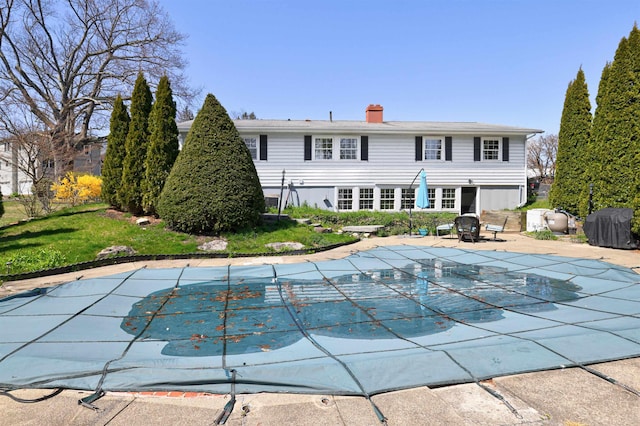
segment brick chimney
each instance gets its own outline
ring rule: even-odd
[[[366,123],[383,123],[383,108],[380,104],[373,105],[375,104],[370,104],[366,109]]]

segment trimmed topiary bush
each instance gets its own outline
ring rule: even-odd
[[[256,225],[260,219],[260,215],[265,209],[264,196],[251,155],[226,111],[213,95],[209,94],[206,98],[203,107],[197,115],[171,171],[158,201],[157,208],[159,214],[169,227],[175,230],[190,233],[203,234],[237,230]]]

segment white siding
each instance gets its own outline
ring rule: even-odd
[[[524,185],[524,138],[510,137],[510,158],[508,162],[498,161],[473,162],[473,137],[453,137],[452,150],[452,161],[415,161],[415,139],[411,136],[369,136],[369,161],[332,159],[304,161],[304,136],[277,135],[268,135],[268,160],[254,162],[263,186],[280,186],[282,170],[286,170],[286,181],[302,182],[306,186],[323,186],[400,185],[409,186],[422,167],[426,170],[429,183],[437,186],[448,185],[458,186],[471,184],[475,186],[490,185]]]
[[[513,208],[523,202],[522,193],[526,185],[525,142],[528,134],[540,131],[529,129],[520,129],[471,123],[453,123],[443,124],[389,122],[374,125],[360,122],[293,122],[250,120],[237,123],[241,137],[258,137],[267,134],[267,160],[255,160],[256,169],[266,195],[280,195],[283,169],[285,173],[285,185],[283,198],[296,205],[305,203],[335,210],[338,199],[338,188],[349,188],[353,189],[354,211],[358,208],[359,188],[372,188],[374,193],[374,209],[380,208],[380,188],[393,188],[395,192],[395,208],[400,209],[401,188],[419,185],[418,175],[421,169],[426,170],[429,187],[435,189],[437,208],[431,211],[440,211],[443,188],[455,189],[456,205],[453,211],[461,210],[462,187],[476,187],[475,210]],[[429,137],[452,138],[451,161],[444,161],[446,146],[442,146],[442,161],[415,161],[415,136]],[[502,142],[504,137],[509,137],[509,161],[486,161],[474,161],[474,137],[496,137]],[[305,160],[305,135],[334,138],[333,160]],[[357,160],[339,160],[338,137],[354,137],[358,139]],[[368,161],[360,161],[362,134],[368,136]],[[443,132],[420,131],[428,128],[449,129]]]

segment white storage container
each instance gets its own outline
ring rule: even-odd
[[[544,215],[547,213],[552,213],[554,210],[539,208],[541,209],[532,209],[527,211],[526,220],[526,232],[533,232],[548,229],[547,226]]]

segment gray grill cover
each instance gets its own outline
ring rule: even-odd
[[[589,215],[587,217],[583,227],[584,231],[590,245],[605,247],[625,249],[634,249],[638,248],[638,237],[631,232],[631,221],[633,217],[633,210],[629,208],[605,208]]]

